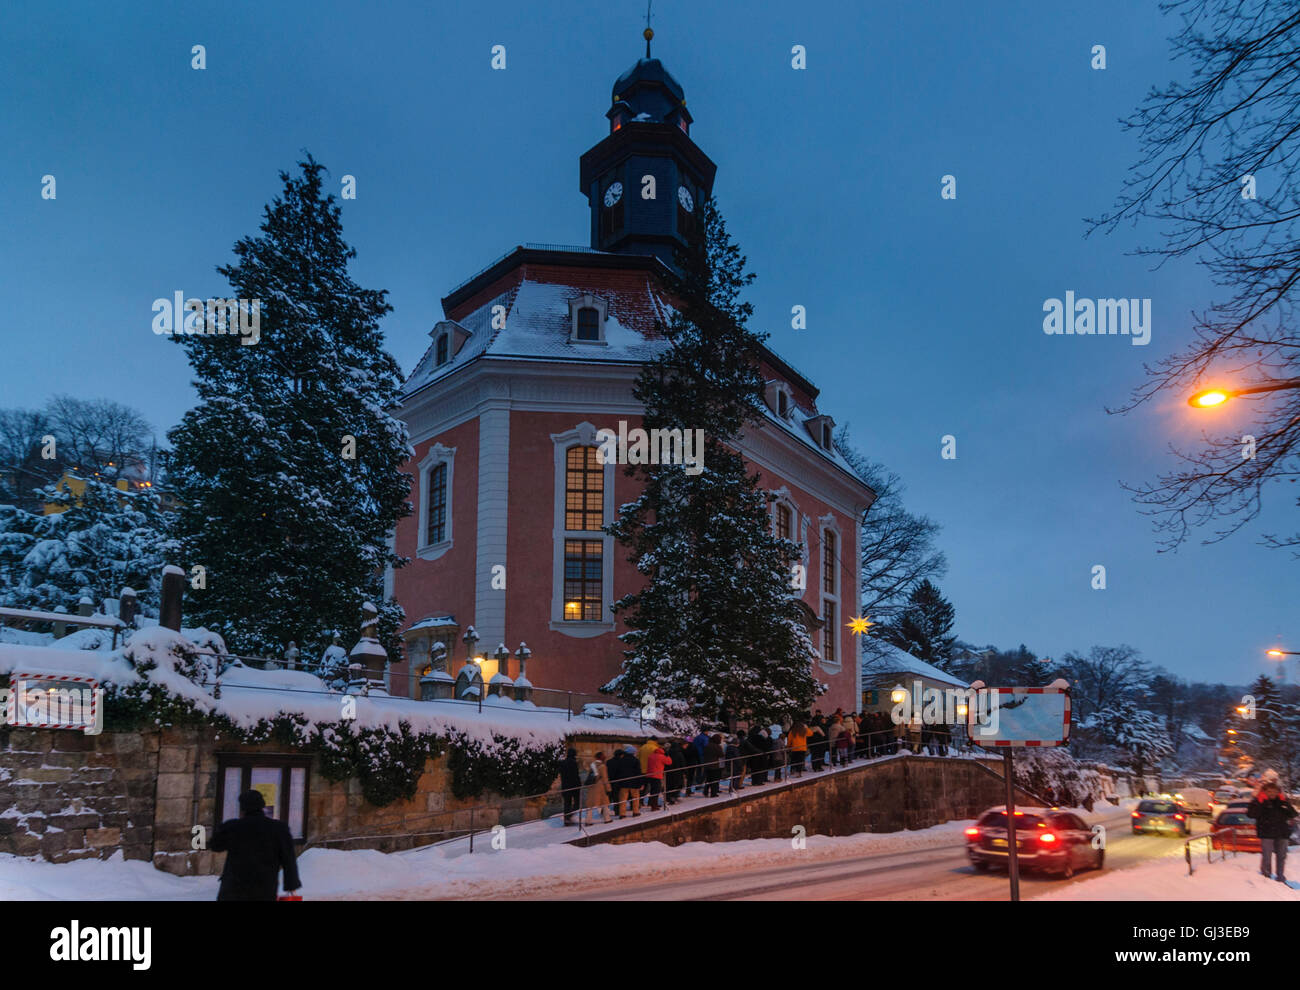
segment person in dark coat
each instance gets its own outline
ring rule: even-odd
[[[686,739],[682,746],[684,757],[683,764],[685,771],[683,784],[685,796],[691,796],[697,781],[701,756],[700,751],[691,739]]]
[[[751,762],[751,785],[760,786],[767,783],[770,743],[765,728],[751,732],[748,738],[755,750],[755,754]]]
[[[743,777],[745,770],[745,762],[741,757],[741,752],[737,739],[729,737],[724,745],[724,755],[726,760],[727,772],[730,779],[730,791],[734,792],[743,788]]]
[[[639,810],[641,792],[644,786],[640,764],[635,747],[629,745],[624,747],[623,776],[619,784],[619,811],[625,803],[628,811],[635,818],[641,814]]]
[[[301,887],[292,837],[286,824],[264,814],[265,802],[261,793],[253,789],[239,796],[241,817],[223,822],[217,829],[209,845],[210,850],[227,853],[217,899],[221,901],[276,900],[279,874],[282,869],[284,890],[291,893]]]
[[[827,747],[827,743],[824,718],[818,713],[810,722],[811,737],[808,743],[812,769],[814,771],[822,771],[824,767]]]
[[[563,803],[563,818],[565,826],[573,824],[572,817],[579,809],[582,783],[580,770],[577,759],[577,749],[569,748],[565,759],[560,764],[560,779]]]
[[[696,769],[696,774],[693,783],[695,787],[705,787],[704,759],[704,751],[710,741],[709,735],[701,728],[692,741],[697,752],[700,756],[700,764]]]
[[[722,764],[725,754],[721,734],[715,734],[710,739],[709,743],[705,746],[703,756],[703,766],[705,778],[704,797],[718,797],[720,793],[720,781],[723,769]]]
[[[680,740],[673,739],[668,748],[668,755],[672,762],[666,774],[666,799],[669,806],[677,803],[685,780],[687,769],[686,755]]]
[[[1288,844],[1292,829],[1292,822],[1299,814],[1286,798],[1282,791],[1275,771],[1265,771],[1261,789],[1250,802],[1246,811],[1247,816],[1254,820],[1256,831],[1261,847],[1261,874],[1285,883],[1285,862]],[[1272,875],[1272,859],[1276,859],[1276,874]]]

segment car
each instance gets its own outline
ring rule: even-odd
[[[1172,800],[1146,799],[1141,801],[1131,815],[1132,829],[1135,835],[1151,831],[1158,832],[1175,832],[1184,836],[1190,835],[1190,825],[1185,807]]]
[[[1241,852],[1259,852],[1261,847],[1253,819],[1247,816],[1244,805],[1237,805],[1218,814],[1211,824],[1211,845],[1217,849],[1235,849]]]
[[[1231,804],[1248,802],[1253,795],[1253,791],[1233,785],[1225,785],[1214,792],[1212,801],[1213,815],[1217,815],[1228,808]]]
[[[1056,808],[1028,807],[1014,811],[1017,859],[1020,870],[1053,873],[1069,879],[1078,869],[1103,868],[1105,849],[1094,846],[1092,830],[1076,814]],[[1009,858],[1006,806],[998,806],[983,813],[974,825],[965,829],[967,855],[974,869],[982,873],[994,865],[1005,865]]]
[[[1214,795],[1208,789],[1191,787],[1174,794],[1174,800],[1185,806],[1189,813],[1213,816],[1213,805]]]

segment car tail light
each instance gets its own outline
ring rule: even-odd
[[[1175,820],[1184,820],[1185,815],[1181,814],[1175,814],[1174,816]]]
[[[1139,818],[1142,817],[1141,813],[1136,811],[1132,813],[1131,817],[1135,818]]]
[[[1057,842],[1058,838],[1056,834],[1051,832],[1044,832],[1038,835],[1039,841],[1046,844],[1052,844]]]
[[[964,834],[969,837],[975,837],[980,835],[980,829],[976,827],[969,827],[964,830]]]

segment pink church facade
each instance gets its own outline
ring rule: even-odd
[[[540,705],[558,700],[540,690],[573,691],[589,702],[622,667],[624,627],[608,606],[642,583],[621,546],[601,531],[639,486],[620,465],[599,463],[597,431],[641,424],[632,386],[642,364],[661,351],[654,324],[667,322],[664,245],[680,235],[697,204],[712,182],[712,164],[691,144],[681,90],[656,60],[644,59],[616,82],[610,137],[583,156],[584,181],[593,210],[593,248],[519,247],[447,295],[427,350],[407,380],[399,413],[412,435],[413,514],[398,522],[393,545],[411,563],[387,574],[388,591],[406,609],[406,658],[393,666],[392,693],[418,697],[435,642],[446,646],[446,673],[455,676],[471,656],[463,635],[473,625],[485,680],[497,673],[518,679],[520,642],[532,651],[526,671]],[[816,407],[817,388],[776,354],[765,354],[766,418],[740,438],[741,453],[772,495],[772,530],[800,542],[805,579],[801,596],[811,637],[820,652],[814,675],[829,687],[818,707],[857,710],[862,694],[857,644],[846,623],[858,614],[860,518],[875,498],[830,443],[834,421]],[[648,212],[630,196],[623,200],[621,179],[658,167],[678,189],[676,213]],[[499,668],[494,656],[501,644],[513,654]],[[635,124],[619,115],[642,107]],[[662,160],[644,157],[661,146]]]

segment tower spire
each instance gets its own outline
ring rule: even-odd
[[[643,36],[646,42],[646,57],[648,60],[651,56],[651,40],[653,39],[654,33],[650,25],[651,17],[651,8],[652,0],[647,0],[646,27],[643,32]]]

